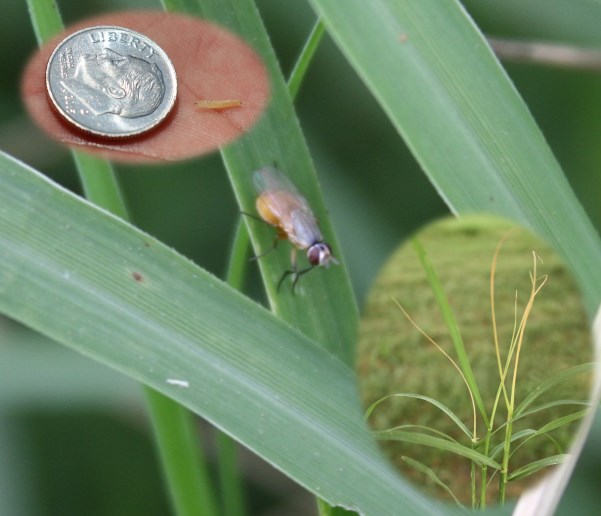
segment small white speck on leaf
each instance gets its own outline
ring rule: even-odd
[[[166,380],[168,384],[173,385],[184,388],[189,388],[189,382],[184,380],[174,379],[168,379]]]

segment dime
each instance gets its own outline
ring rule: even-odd
[[[144,35],[126,28],[114,26],[96,26],[79,31],[65,38],[51,54],[46,71],[46,86],[49,97],[60,115],[67,121],[82,130],[103,137],[127,137],[141,134],[155,127],[165,119],[173,107],[177,92],[177,81],[174,67],[167,55],[157,44]]]

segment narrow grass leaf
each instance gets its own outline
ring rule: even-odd
[[[573,422],[581,419],[587,415],[591,411],[588,409],[579,411],[555,419],[546,424],[538,430],[535,435],[539,435],[544,434]]]
[[[55,0],[27,0],[27,4],[31,20],[32,20],[34,31],[38,45],[41,45],[58,33],[63,29],[63,23]]]
[[[474,399],[480,413],[484,420],[486,425],[488,425],[488,416],[471,366],[455,316],[437,274],[428,257],[426,250],[417,238],[413,238],[412,243],[413,247],[424,270],[429,283],[434,293],[440,311],[453,343],[455,351],[465,379],[469,387],[470,392]],[[475,412],[473,417],[476,418]]]
[[[596,364],[592,363],[587,363],[572,367],[561,372],[546,380],[532,390],[517,407],[514,413],[515,417],[516,418],[522,414],[533,402],[545,392],[577,375],[593,370]]]
[[[508,475],[508,481],[513,481],[522,479],[548,467],[560,464],[566,460],[570,456],[565,454],[559,454],[561,455],[556,455],[543,459],[532,462],[516,470]]]
[[[125,220],[129,220],[128,212],[126,202],[122,194],[116,174],[110,162],[80,151],[72,150],[72,155],[77,167],[85,196],[88,200]]]
[[[500,464],[488,457],[476,451],[469,447],[443,439],[421,433],[393,429],[391,430],[377,431],[373,432],[374,436],[380,440],[390,440],[399,441],[426,446],[453,453],[467,458],[480,464],[489,466],[497,469],[501,468]]]
[[[454,412],[445,405],[434,398],[418,394],[410,393],[395,393],[381,398],[370,405],[365,412],[364,418],[368,419],[375,409],[382,403],[387,400],[394,398],[410,398],[423,400],[433,405],[439,409],[451,419],[466,436],[470,439],[472,438],[472,434],[465,424],[456,416]]]
[[[192,516],[199,513],[205,516],[218,516],[217,495],[210,474],[210,469],[198,437],[197,419],[195,415],[169,397],[152,390],[152,394],[146,393],[146,401],[152,413],[151,421],[161,458],[164,474],[167,479],[176,515],[181,516]]]
[[[569,405],[578,405],[590,407],[592,406],[590,401],[578,400],[556,400],[554,401],[537,406],[529,410],[524,411],[518,417],[514,417],[513,420],[515,421],[533,414],[539,412],[552,408]]]
[[[401,459],[416,470],[426,475],[429,479],[442,488],[451,496],[457,505],[462,507],[462,505],[456,497],[452,491],[436,474],[433,470],[424,464],[407,456],[402,456]]]
[[[321,20],[317,20],[302,50],[298,60],[297,60],[288,80],[288,88],[291,99],[295,101],[311,61],[325,32],[325,28]]]
[[[571,414],[554,419],[537,430],[531,429],[524,429],[512,434],[510,441],[512,443],[520,440],[526,438],[517,448],[513,450],[512,454],[529,440],[535,437],[549,434],[549,432],[583,418],[590,412],[590,408],[585,410],[578,411]],[[502,443],[495,447],[490,454],[491,459],[495,457],[503,450],[504,444]],[[550,439],[559,446],[553,438],[549,436]]]
[[[459,442],[455,438],[444,432],[438,430],[434,428],[423,425],[415,425],[409,424],[407,425],[401,425],[388,429],[391,430],[396,430],[415,429],[423,431],[421,432],[431,433],[438,436],[443,438],[452,442]]]
[[[266,165],[274,165],[290,178],[308,200],[318,220],[326,241],[330,243],[341,263],[326,270],[321,267],[302,277],[293,295],[290,282],[286,282],[278,293],[277,286],[283,272],[290,268],[290,246],[285,241],[277,250],[257,261],[262,274],[271,308],[278,315],[349,364],[353,364],[357,336],[358,310],[347,272],[323,200],[313,164],[296,116],[287,86],[259,14],[253,0],[162,0],[167,10],[197,15],[220,24],[242,37],[253,46],[262,59],[269,75],[271,88],[270,102],[260,119],[250,131],[222,150],[222,154],[240,209],[245,212],[255,213],[256,192],[252,182],[253,172]],[[245,219],[256,256],[273,246],[274,230],[249,217]]]
[[[536,434],[536,430],[532,429],[525,429],[514,433],[511,435],[510,442],[512,443],[534,434]],[[494,459],[501,454],[505,447],[505,443],[502,442],[496,446],[489,454],[490,457]]]
[[[513,455],[530,437],[538,434],[538,431],[533,429],[526,429],[514,433],[511,437],[510,442],[515,442],[525,438],[525,440],[512,450],[511,455]],[[551,436],[547,433],[548,434],[542,434],[549,440],[553,443],[559,454],[563,453],[563,449],[561,445]],[[497,457],[504,449],[504,443],[500,443],[500,444],[496,446],[490,454],[490,457],[493,458]]]

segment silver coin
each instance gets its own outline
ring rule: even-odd
[[[59,44],[50,57],[46,72],[46,86],[49,97],[61,116],[70,123],[82,130],[103,137],[127,137],[141,134],[153,128],[163,121],[172,109],[177,95],[177,80],[174,67],[167,55],[157,44],[142,34],[123,27],[111,26],[96,26],[79,31],[69,36]]]

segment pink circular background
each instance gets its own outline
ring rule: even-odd
[[[233,140],[251,127],[258,118],[268,101],[269,83],[265,67],[255,51],[236,36],[222,28],[197,18],[154,11],[126,11],[96,16],[75,24],[43,46],[30,60],[23,75],[21,91],[27,110],[36,123],[53,138],[64,144],[117,161],[142,162],[171,161],[186,159],[212,151]],[[176,104],[167,119],[149,133],[133,138],[111,140],[98,138],[81,132],[61,119],[51,105],[46,93],[45,72],[50,54],[65,37],[81,29],[98,25],[115,25],[138,31],[153,40],[168,54],[176,70],[178,82],[178,94]],[[194,103],[199,100],[219,100],[238,99],[243,103],[240,107],[218,110],[199,109]]]

